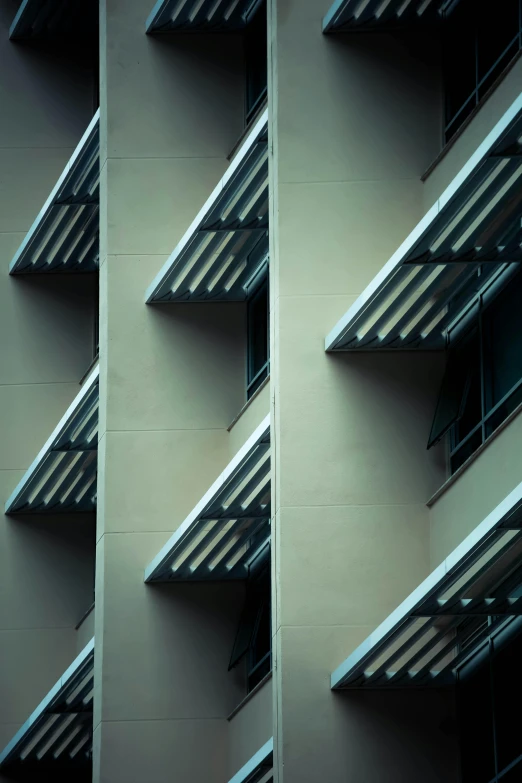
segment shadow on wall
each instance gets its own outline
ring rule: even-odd
[[[444,690],[425,690],[365,691],[346,691],[333,694],[335,718],[332,722],[332,730],[337,736],[331,739],[342,743],[347,747],[346,762],[346,779],[356,779],[362,783],[404,783],[408,781],[421,781],[425,783],[456,783],[459,777],[458,742],[454,691],[450,689]]]
[[[45,515],[20,515],[5,517],[0,529],[0,593],[9,597],[3,610],[8,611],[12,618],[3,627],[35,628],[74,627],[93,601],[95,560],[95,514],[67,515],[61,516]]]
[[[445,354],[441,352],[368,352],[327,354],[327,382],[334,397],[335,408],[344,411],[338,425],[347,428],[347,441],[352,449],[358,439],[362,450],[370,448],[382,451],[383,459],[391,473],[401,466],[414,468],[425,489],[425,503],[446,479],[446,456],[443,442],[427,452],[427,444],[445,365]],[[403,481],[407,483],[408,477],[403,475]]]

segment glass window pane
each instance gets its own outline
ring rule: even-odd
[[[503,56],[508,48],[515,42],[519,29],[519,0],[503,0],[494,4],[488,3],[477,3],[476,13],[477,24],[478,78],[481,82],[491,69],[495,66],[495,79],[499,75],[509,60],[516,52],[516,47],[511,53],[507,61]]]
[[[522,276],[518,275],[484,312],[483,321],[483,327],[486,373],[486,411],[490,410],[509,392],[522,376],[522,307],[520,307],[520,298],[522,294]]]
[[[455,422],[465,413],[469,420],[475,412],[474,397],[470,397],[470,388],[471,374],[475,372],[478,361],[478,352],[476,335],[454,346],[449,353],[445,373],[439,394],[433,422],[428,442],[428,448],[436,444]],[[480,421],[480,407],[477,420]]]
[[[443,56],[446,99],[446,126],[459,112],[459,117],[455,120],[451,132],[455,131],[476,105],[476,33],[474,23],[475,15],[473,5],[469,0],[461,0],[445,23],[443,41]]]
[[[522,635],[520,631],[512,638],[507,639],[502,646],[494,642],[493,673],[496,736],[498,769],[499,773],[522,754],[522,733],[517,715],[522,696]]]
[[[457,688],[457,699],[459,723],[462,783],[489,783],[495,775],[490,671],[488,649],[486,646],[473,659],[460,670]]]
[[[268,369],[267,364],[269,356],[268,322],[269,316],[268,282],[267,276],[248,301],[248,312],[247,316],[248,324],[248,391],[249,397],[268,375]]]
[[[245,42],[245,47],[247,82],[247,122],[251,113],[257,108],[267,89],[267,13],[266,2],[262,2],[246,29]]]

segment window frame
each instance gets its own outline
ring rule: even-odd
[[[271,548],[269,543],[252,563],[247,583],[245,600],[239,621],[232,649],[228,670],[230,671],[243,662],[245,666],[245,672],[247,695],[272,671],[272,649],[271,616],[272,603],[270,566],[271,562]],[[262,621],[264,611],[268,611],[269,629],[268,649],[256,660],[254,651]],[[259,676],[259,670],[266,666],[268,660],[268,669]]]
[[[266,0],[257,0],[249,13],[247,26],[245,32],[244,38],[245,50],[244,58],[245,68],[245,124],[247,127],[257,113],[259,109],[266,100],[268,88],[268,45],[267,4]],[[249,36],[252,26],[256,24],[263,14],[264,24],[263,28],[265,35],[265,39],[264,50],[266,50],[266,83],[259,94],[254,96],[251,95],[252,90],[251,85],[256,68],[252,68],[253,61],[249,56],[248,48]],[[259,66],[259,61],[254,63]]]
[[[454,474],[469,457],[488,440],[503,422],[513,411],[509,411],[494,424],[492,420],[502,407],[506,405],[518,391],[522,390],[522,374],[509,390],[493,406],[489,403],[493,369],[492,360],[493,352],[484,334],[484,320],[491,308],[506,292],[509,286],[514,285],[522,288],[522,270],[517,270],[516,275],[503,278],[501,274],[493,283],[480,292],[470,305],[467,312],[471,317],[461,319],[465,326],[455,329],[456,337],[452,341],[452,331],[449,335],[449,351],[457,351],[472,340],[475,332],[478,342],[480,390],[480,418],[464,437],[459,438],[458,431],[459,422],[464,412],[466,400],[470,390],[470,383],[464,384],[463,397],[458,408],[458,412],[452,424],[434,435],[434,427],[442,396],[448,386],[446,372],[441,385],[427,448],[431,448],[447,434],[449,443],[448,454],[450,475]],[[455,459],[475,438],[476,443],[471,452],[459,462]],[[474,363],[470,360],[469,377],[471,377]],[[450,370],[450,354],[445,367]]]
[[[480,61],[481,51],[477,18],[471,12],[469,26],[473,37],[474,61],[474,86],[471,92],[457,110],[450,115],[450,102],[449,97],[451,93],[449,86],[454,69],[450,72],[446,61],[443,62],[444,86],[444,143],[448,143],[471,115],[482,103],[488,95],[489,89],[483,92],[483,88],[501,63],[506,59],[505,65],[496,78],[501,78],[503,74],[520,54],[522,50],[522,0],[518,0],[518,30],[513,36],[500,54],[484,74],[480,75]],[[450,14],[445,21],[443,48],[444,53],[447,45],[448,29],[452,22]],[[514,50],[510,58],[506,58],[512,48]]]
[[[253,396],[270,374],[270,315],[269,266],[267,260],[255,278],[249,289],[247,299],[247,339],[246,362],[246,392],[247,402]],[[257,331],[252,316],[252,309],[258,298],[266,294],[267,306],[266,331],[266,341],[267,347],[265,360],[260,368],[254,372],[252,365],[254,352],[253,346]]]

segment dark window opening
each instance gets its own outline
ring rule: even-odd
[[[501,0],[495,4],[488,0],[460,0],[448,16],[444,25],[443,42],[446,111],[445,128],[445,141],[449,140],[481,101],[511,61],[522,48],[522,0]]]
[[[457,687],[457,703],[459,727],[462,783],[513,783],[522,779],[522,737],[516,716],[522,693],[522,671],[520,664],[522,657],[522,629],[520,621],[516,620],[503,629],[498,635],[488,641],[458,672]]]
[[[248,124],[265,99],[267,92],[267,11],[266,0],[263,0],[254,11],[245,32],[246,93],[246,124]]]
[[[271,670],[271,586],[270,563],[270,549],[268,544],[263,554],[258,559],[256,568],[251,571],[247,584],[245,604],[240,620],[232,651],[229,667],[229,671],[244,660],[246,667],[247,690],[249,694],[256,686]]]
[[[251,397],[269,375],[269,302],[268,269],[266,269],[261,279],[249,296],[247,303],[247,400]]]
[[[450,450],[450,472],[454,473],[487,439],[522,402],[522,309],[520,305],[522,294],[522,274],[517,274],[490,303],[484,306],[480,297],[474,328],[449,349],[446,371],[440,391],[428,444],[428,449],[449,432]]]

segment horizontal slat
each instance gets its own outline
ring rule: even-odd
[[[99,266],[99,110],[95,115],[58,181],[11,262],[9,270],[11,274],[66,272],[94,272]]]
[[[462,310],[468,306],[471,298],[499,273],[511,274],[509,267],[517,269],[522,259],[522,224],[520,218],[522,203],[522,158],[512,154],[515,146],[522,152],[522,96],[519,96],[440,197],[326,338],[326,350],[440,349],[446,347],[449,328],[458,315],[454,303]]]
[[[253,756],[229,781],[229,783],[263,783],[267,783],[271,779],[269,773],[273,765],[273,738],[270,738]]]
[[[201,500],[146,569],[145,582],[223,579],[242,579],[247,576],[249,562],[254,552],[270,542],[270,426],[268,415],[240,450]]]
[[[5,508],[5,513],[44,513],[93,511],[96,503],[97,453],[99,389],[99,368],[95,367],[91,374],[26,473],[7,501]]]
[[[149,303],[176,301],[244,301],[247,297],[249,283],[268,259],[268,170],[267,115],[266,110],[256,123],[237,152],[225,174],[147,291],[145,300]]]
[[[75,34],[77,40],[78,35],[94,34],[97,26],[98,6],[97,2],[90,0],[23,0],[10,28],[9,36],[10,40],[19,40],[58,36],[64,36],[68,34]]]
[[[146,32],[150,34],[176,32],[195,32],[199,31],[212,32],[226,32],[243,29],[247,26],[261,0],[158,0],[155,5],[146,23]]]
[[[323,21],[323,33],[364,30],[389,26],[398,26],[439,23],[444,17],[444,11],[457,4],[454,0],[335,0],[325,17]]]
[[[90,763],[90,755],[92,748],[92,698],[88,698],[88,694],[92,693],[94,681],[94,637],[54,686],[0,754],[0,768],[23,767],[36,762],[40,763],[53,762],[59,758],[61,763]],[[73,753],[82,740],[81,755]],[[75,698],[71,700],[71,694],[82,694]]]
[[[461,630],[470,618],[476,618],[478,631],[473,641],[466,646],[466,656],[494,629],[522,614],[520,590],[522,583],[522,533],[520,526],[522,515],[522,483],[517,486],[381,625],[332,673],[331,688],[392,687],[443,685],[453,682],[455,669],[462,657]],[[482,618],[497,617],[482,633]]]

